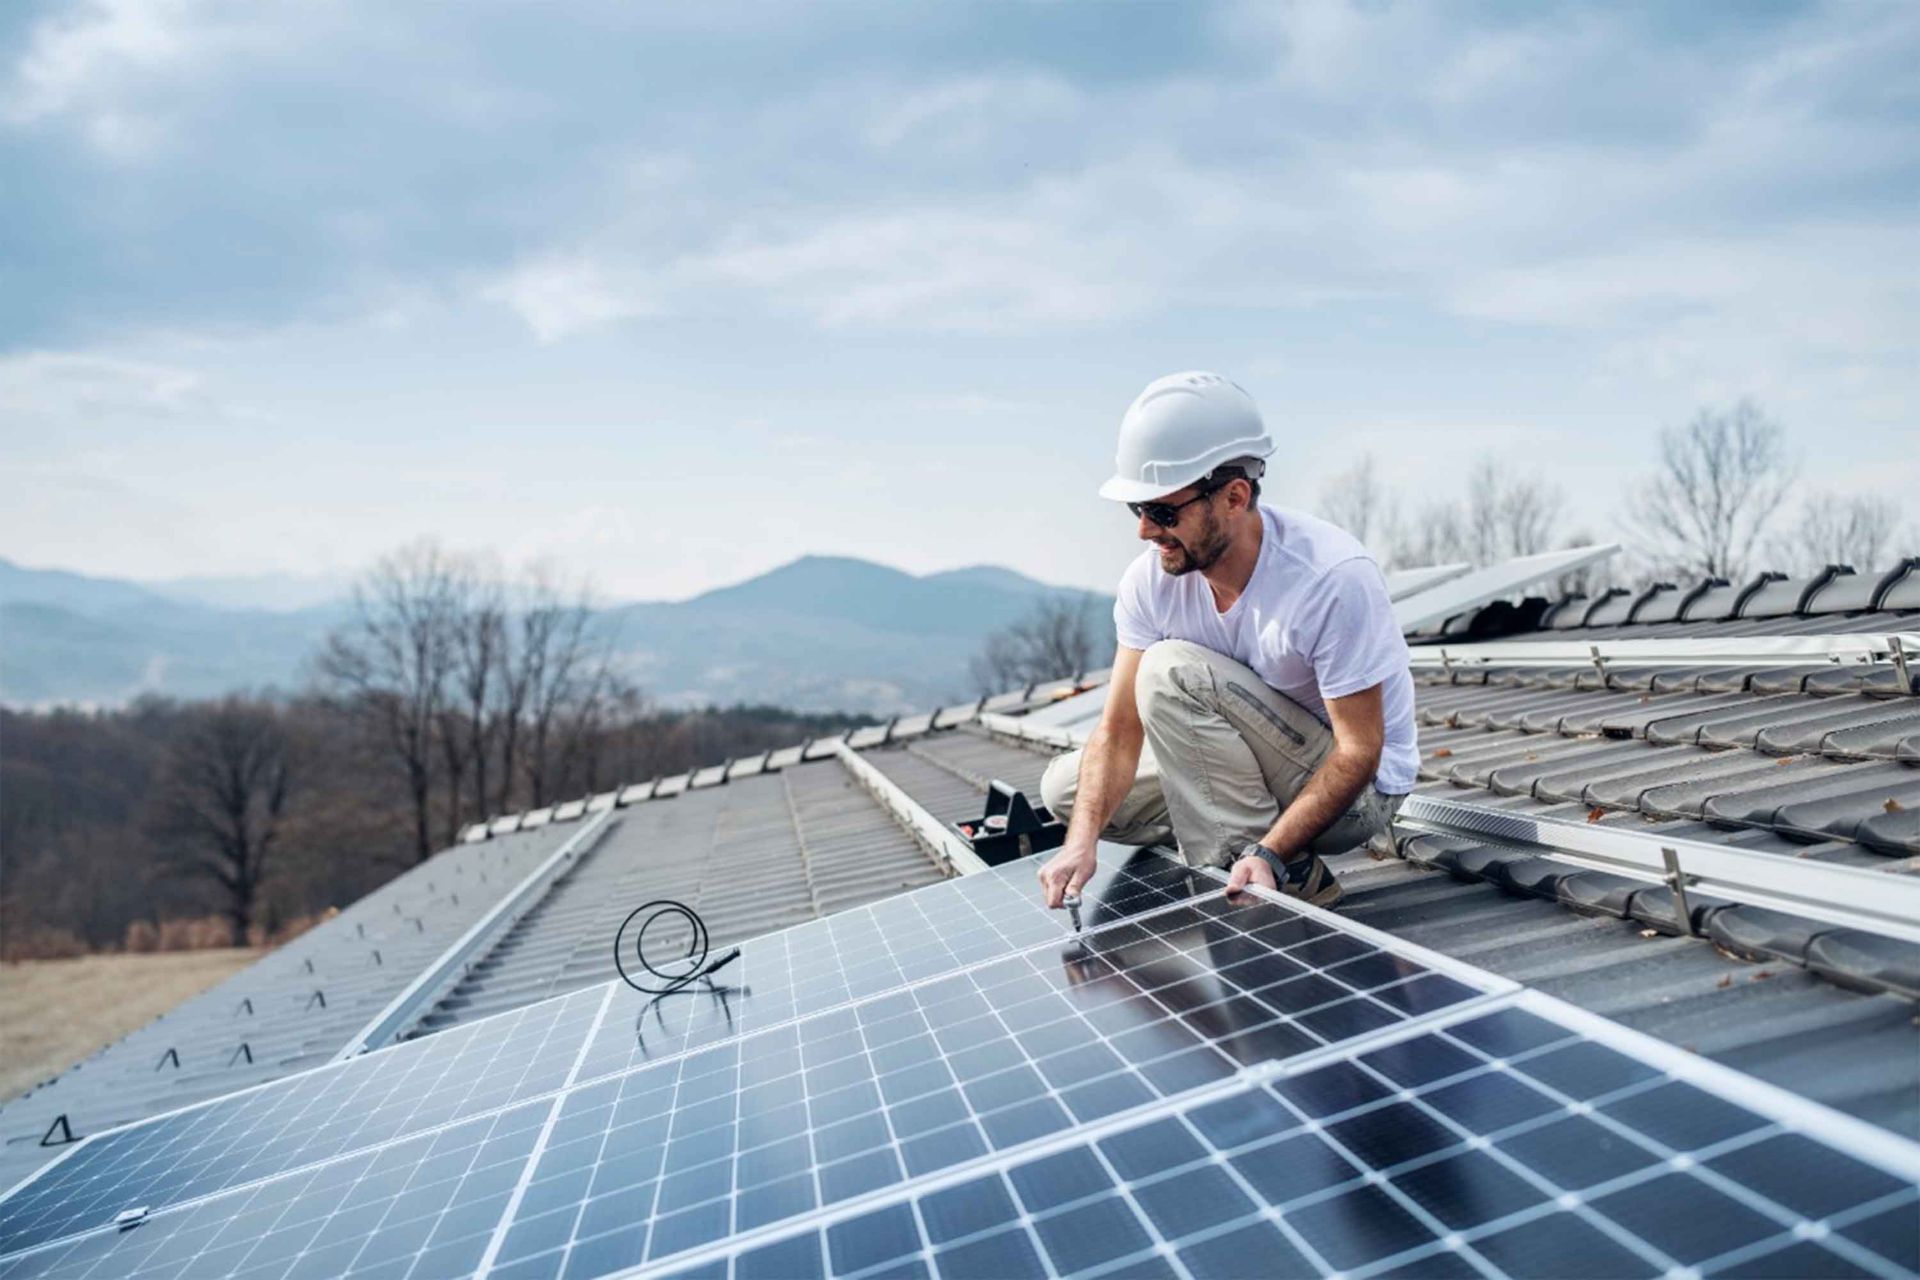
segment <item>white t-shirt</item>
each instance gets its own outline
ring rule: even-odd
[[[1162,639],[1186,640],[1227,655],[1251,668],[1266,683],[1328,724],[1325,699],[1342,697],[1381,684],[1383,688],[1384,745],[1374,784],[1381,791],[1398,795],[1410,791],[1416,781],[1418,754],[1408,650],[1392,610],[1381,570],[1362,545],[1348,533],[1315,516],[1261,505],[1263,535],[1256,565],[1242,596],[1224,613],[1217,611],[1209,584],[1199,571],[1172,577],[1160,568],[1158,549],[1150,545],[1123,573],[1114,612],[1118,643],[1141,651]]]

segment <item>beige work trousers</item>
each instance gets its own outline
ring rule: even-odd
[[[1332,749],[1332,732],[1309,711],[1269,686],[1243,663],[1189,641],[1163,640],[1145,650],[1136,677],[1135,694],[1146,737],[1134,783],[1101,834],[1103,839],[1134,846],[1175,841],[1189,865],[1229,866],[1247,844],[1264,836]],[[1381,793],[1369,784],[1351,811],[1308,845],[1317,854],[1340,852],[1379,838],[1391,843],[1391,821],[1404,797]],[[1067,820],[1074,804],[1083,752],[1077,750],[1054,758],[1041,783],[1043,801],[1056,817]]]

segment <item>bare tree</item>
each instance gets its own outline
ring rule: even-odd
[[[155,831],[172,851],[172,872],[216,883],[237,945],[245,945],[268,869],[271,854],[285,817],[293,779],[290,743],[276,708],[232,696],[220,702],[186,711],[187,724],[170,746],[156,790]]]
[[[435,850],[431,808],[440,722],[454,647],[460,574],[457,562],[432,542],[419,542],[382,559],[354,590],[354,616],[329,636],[316,663],[322,683],[402,767],[414,818],[416,859],[423,860]]]
[[[1516,473],[1493,457],[1482,457],[1471,469],[1464,499],[1427,503],[1409,520],[1392,524],[1389,561],[1396,568],[1464,561],[1483,566],[1512,557],[1536,554],[1555,546],[1562,500],[1560,490],[1537,475]]]
[[[1639,495],[1634,512],[1649,559],[1668,568],[1736,580],[1748,569],[1751,552],[1779,508],[1796,472],[1785,453],[1784,428],[1745,398],[1728,410],[1702,409],[1685,428],[1670,428],[1662,432],[1660,470]]]
[[[452,560],[449,572],[449,619],[448,688],[436,715],[436,733],[445,769],[446,844],[454,842],[467,814],[482,818],[488,811],[488,782],[492,740],[498,726],[493,704],[499,657],[506,621],[502,582],[498,570],[489,561],[476,557]],[[470,771],[473,781],[470,805],[464,785]]]
[[[970,663],[975,685],[983,696],[1023,687],[1035,682],[1076,675],[1088,669],[1102,651],[1103,633],[1094,597],[1083,594],[1043,596],[1026,616],[988,637],[981,652]]]
[[[1769,554],[1780,567],[1809,575],[1831,564],[1847,564],[1862,572],[1885,568],[1896,551],[1895,540],[1902,513],[1899,503],[1882,496],[1866,494],[1843,497],[1831,494],[1811,494],[1805,499],[1792,530],[1769,546]]]
[[[614,687],[612,635],[595,626],[590,589],[567,590],[548,566],[530,569],[519,591],[510,644],[504,647],[500,733],[503,745],[503,788],[509,786],[516,761],[527,782],[530,805],[538,808],[550,802],[575,755],[579,736],[595,726]]]
[[[1379,476],[1373,455],[1366,453],[1346,469],[1333,477],[1322,490],[1319,505],[1321,514],[1371,548],[1377,545],[1389,545],[1394,541],[1391,497]]]
[[[1407,519],[1397,524],[1386,560],[1387,567],[1398,568],[1427,566],[1459,561],[1468,557],[1467,546],[1468,539],[1462,523],[1462,508],[1457,502],[1438,501],[1425,503]]]
[[[1561,501],[1560,491],[1537,476],[1514,474],[1492,457],[1482,457],[1469,474],[1467,496],[1460,520],[1464,557],[1481,566],[1516,556],[1534,555],[1551,547]]]

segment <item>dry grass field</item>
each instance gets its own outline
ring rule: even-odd
[[[0,964],[0,1099],[10,1098],[139,1027],[184,1000],[212,986],[264,954],[258,949],[233,948],[163,953],[109,955]]]

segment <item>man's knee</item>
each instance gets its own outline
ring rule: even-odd
[[[1070,815],[1077,787],[1078,772],[1081,754],[1078,750],[1053,757],[1044,771],[1040,786],[1042,802],[1054,817],[1066,822]]]
[[[1177,702],[1193,700],[1197,695],[1195,679],[1209,677],[1211,661],[1219,656],[1203,646],[1184,640],[1161,640],[1151,645],[1144,651],[1135,679],[1137,708],[1143,722],[1164,714]]]

